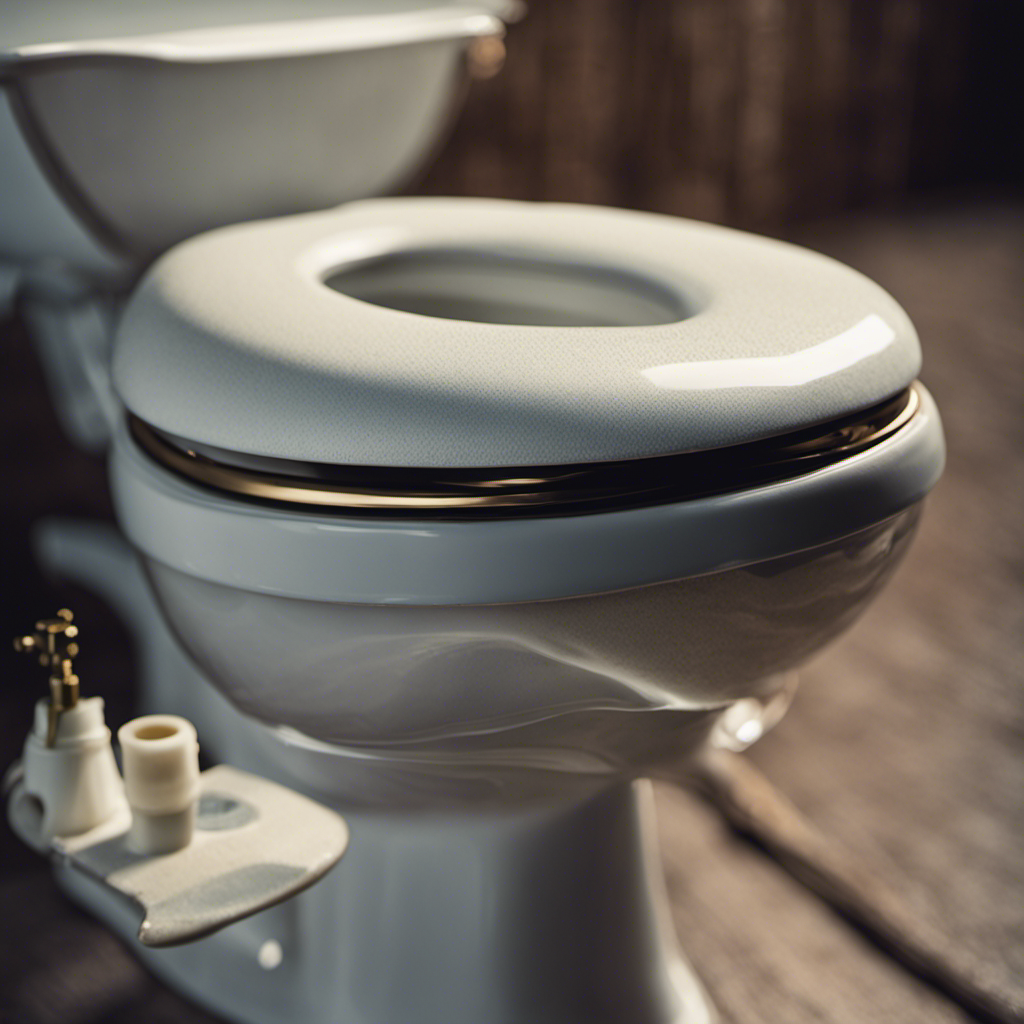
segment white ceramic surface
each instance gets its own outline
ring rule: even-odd
[[[142,268],[165,247],[200,231],[238,221],[319,208],[396,188],[415,171],[450,125],[467,80],[466,50],[482,37],[500,36],[503,19],[520,14],[515,0],[482,0],[444,5],[433,0],[274,0],[206,2],[11,0],[0,13],[0,315],[18,297],[37,341],[59,417],[70,436],[86,450],[103,449],[119,411],[109,382],[110,293],[121,299]]]
[[[570,805],[512,806],[485,815],[384,813],[345,808],[352,839],[344,858],[321,882],[286,903],[196,943],[164,950],[139,950],[147,966],[170,985],[230,1020],[252,1024],[339,1024],[638,1024],[714,1024],[718,1019],[677,946],[657,858],[650,784],[617,785]],[[129,941],[139,923],[129,904],[106,894],[81,873],[64,869],[57,878],[67,892]]]
[[[19,265],[26,275],[62,267],[107,282],[130,274],[175,242],[212,227],[248,219],[315,209],[393,189],[418,167],[447,125],[466,72],[462,55],[475,37],[501,35],[507,4],[482,2],[444,5],[423,0],[385,0],[378,4],[315,0],[295,4],[272,0],[256,3],[118,4],[104,0],[85,3],[18,2],[0,12],[0,81],[5,109],[0,117],[0,169],[17,170],[16,187],[0,189],[0,261]]]
[[[132,0],[131,4],[106,0],[7,0],[0,23],[0,64],[19,64],[58,57],[114,54],[162,59],[237,59],[292,52],[299,44],[303,53],[321,45],[324,49],[361,48],[376,41],[390,45],[395,34],[391,23],[400,23],[410,41],[451,33],[453,25],[470,34],[480,28],[480,18],[489,14],[508,21],[520,14],[518,0],[455,0],[447,3],[436,0],[174,0]]]
[[[140,660],[140,700],[146,710],[162,709],[199,721],[206,754],[311,795],[343,811],[353,833],[343,862],[307,893],[197,943],[166,950],[136,948],[149,967],[169,984],[231,1020],[254,1024],[302,1021],[306,1024],[377,1024],[389,1020],[409,1024],[519,1024],[523,1021],[606,1024],[709,1024],[716,1019],[699,984],[679,952],[667,911],[648,786],[611,783],[608,773],[567,775],[541,763],[500,780],[467,766],[461,776],[442,765],[321,743],[286,729],[270,728],[239,712],[205,681],[174,640],[125,541],[105,524],[50,520],[35,535],[42,565],[112,600],[132,634]],[[131,943],[138,928],[137,912],[73,871],[58,876],[69,893]]]
[[[704,498],[584,515],[445,522],[383,516],[347,516],[316,508],[303,510],[251,502],[196,486],[155,464],[138,448],[122,425],[115,434],[110,463],[111,483],[120,522],[131,542],[147,556],[203,580],[240,590],[317,601],[378,604],[441,605],[527,602],[620,590],[762,562],[840,539],[900,513],[923,498],[941,475],[944,449],[940,419],[927,390],[917,384],[922,404],[916,417],[888,439],[837,464],[769,485]]]
[[[418,756],[484,777],[542,763],[562,772],[634,776],[697,745],[711,723],[706,713],[743,697],[763,695],[779,674],[798,666],[854,620],[886,582],[908,546],[918,515],[915,508],[885,523],[827,546],[739,569],[600,595],[504,605],[419,606],[328,603],[258,594],[208,583],[149,559],[147,571],[171,627],[206,674],[242,710],[269,723],[285,725],[327,742]]]

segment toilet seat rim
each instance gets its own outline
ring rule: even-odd
[[[420,10],[394,10],[384,16],[363,14],[311,14],[305,17],[267,18],[262,21],[232,22],[191,27],[186,23],[119,34],[108,26],[98,25],[96,35],[82,29],[65,38],[51,38],[31,28],[23,41],[0,45],[0,79],[13,78],[75,64],[109,64],[128,60],[176,64],[203,64],[267,60],[324,55],[397,46],[503,36],[505,16],[512,21],[511,10],[494,10],[483,4],[472,2],[460,5],[440,4]]]
[[[921,501],[941,476],[945,453],[941,422],[929,392],[920,385],[921,410],[901,430],[865,451],[811,473],[744,491],[644,507],[577,515],[450,522],[420,518],[348,517],[260,505],[199,487],[149,460],[122,425],[111,449],[110,478],[117,516],[130,542],[144,556],[198,578],[237,589],[315,601],[431,605],[516,603],[602,593],[734,569],[822,546],[888,520]]]
[[[921,409],[921,395],[916,384],[862,412],[776,437],[719,448],[638,459],[569,465],[456,468],[338,466],[254,456],[203,445],[160,431],[128,412],[128,430],[135,442],[157,463],[196,484],[238,497],[287,507],[314,508],[327,514],[416,516],[433,519],[496,518],[574,514],[667,503],[764,486],[830,465],[879,444],[907,424]]]

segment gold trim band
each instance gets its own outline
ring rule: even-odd
[[[916,415],[921,401],[914,386],[860,414],[774,438],[715,449],[613,462],[538,467],[437,469],[327,465],[242,454],[196,444],[161,432],[129,413],[129,432],[145,453],[162,466],[195,483],[244,498],[294,506],[315,506],[349,515],[399,515],[421,518],[501,518],[574,514],[665,503],[736,491],[809,473],[872,447],[896,433]]]

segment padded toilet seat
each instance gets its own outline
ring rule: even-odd
[[[229,228],[186,242],[157,262],[134,294],[116,340],[115,379],[130,415],[113,440],[110,478],[120,521],[132,544],[148,558],[201,579],[251,591],[322,601],[413,604],[505,603],[601,593],[758,563],[836,540],[897,515],[921,500],[942,472],[942,431],[934,404],[919,383],[917,339],[905,315],[886,293],[850,269],[794,247],[677,219],[594,208],[477,200],[390,199],[353,204],[333,212]],[[529,488],[562,471],[570,482],[626,464],[638,473],[683,459],[691,478],[738,457],[749,468],[763,450],[809,443],[815,453],[837,435],[837,419],[855,427],[835,459],[743,485],[579,508],[541,507],[540,514],[430,515],[418,481],[465,479]],[[435,312],[479,311],[480,291],[444,289],[470,277],[492,307],[535,323],[491,323],[410,313],[345,295],[323,283],[341,268],[352,268],[345,287],[408,308],[423,298],[412,285],[424,285]],[[356,476],[376,503],[367,509],[334,493],[322,505],[288,496],[319,477],[337,481]],[[236,469],[245,484],[261,486],[267,469],[282,475],[283,494],[224,488],[180,463],[183,457]],[[566,320],[611,319],[625,307],[637,326],[541,326],[543,311]],[[895,414],[861,447],[864,413],[884,407]],[[398,493],[373,486],[381,477],[405,485]],[[497,270],[476,274],[467,253]],[[446,272],[430,280],[440,252]]]
[[[638,459],[755,441],[858,413],[906,389],[918,372],[921,356],[913,326],[892,297],[858,273],[826,258],[786,244],[676,218],[581,206],[461,199],[388,199],[354,203],[334,211],[226,228],[185,242],[159,260],[131,299],[117,337],[114,364],[115,383],[130,412],[159,431],[231,452],[316,463],[387,467],[515,467]],[[405,311],[412,309],[478,312],[487,303],[532,323],[484,322]],[[392,308],[341,293],[339,287],[405,308]]]

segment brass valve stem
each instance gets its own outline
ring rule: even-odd
[[[78,627],[72,624],[73,616],[71,611],[65,608],[59,610],[55,618],[41,620],[35,623],[35,632],[15,638],[14,643],[15,650],[25,653],[35,653],[40,664],[50,670],[47,732],[46,745],[51,747],[55,744],[60,714],[76,706],[80,695],[79,679],[73,670],[73,659],[79,654],[79,646],[75,639],[78,635]]]

